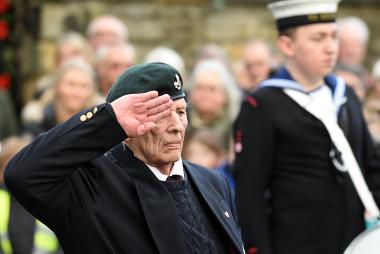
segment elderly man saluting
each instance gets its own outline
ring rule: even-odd
[[[40,136],[11,160],[5,171],[5,183],[13,195],[34,215],[53,230],[58,237],[65,253],[200,253],[243,253],[241,236],[237,227],[230,189],[225,179],[213,172],[181,159],[181,153],[187,121],[186,104],[181,75],[170,66],[162,63],[151,63],[132,67],[122,74],[111,89],[107,97],[107,103],[77,114],[66,122]]]

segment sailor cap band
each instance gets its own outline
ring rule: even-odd
[[[269,4],[268,7],[276,21],[277,27],[279,31],[289,28],[304,25],[318,23],[335,22],[338,3],[342,0],[287,0],[283,1],[279,1],[275,2]]]

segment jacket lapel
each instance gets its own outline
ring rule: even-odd
[[[116,163],[131,176],[134,181],[137,192],[148,227],[160,254],[185,253],[185,245],[182,230],[173,200],[168,190],[160,182],[143,162],[134,157],[132,151],[120,145],[111,151]]]
[[[226,234],[231,240],[235,246],[239,253],[244,253],[242,246],[241,238],[235,223],[235,219],[233,218],[233,214],[230,207],[220,194],[216,191],[212,184],[195,167],[185,161],[184,162],[185,168],[187,176],[191,177],[196,189],[198,190],[205,202],[209,207],[219,223],[221,224]]]

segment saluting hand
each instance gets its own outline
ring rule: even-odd
[[[170,114],[170,110],[173,102],[168,94],[158,96],[158,91],[151,91],[146,93],[125,95],[115,100],[111,104],[116,115],[117,120],[127,134],[131,138],[145,134],[155,127],[156,123]]]

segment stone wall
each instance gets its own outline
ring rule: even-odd
[[[52,54],[54,50],[54,40],[64,30],[72,29],[85,32],[85,28],[90,19],[100,14],[109,13],[115,14],[125,21],[129,29],[131,42],[136,46],[139,58],[142,59],[146,52],[158,45],[163,45],[174,48],[184,56],[189,67],[192,63],[194,55],[199,47],[206,42],[216,42],[226,47],[233,59],[238,57],[241,46],[248,38],[255,36],[267,38],[274,36],[273,22],[263,6],[246,8],[238,6],[226,7],[222,10],[217,10],[211,5],[174,5],[155,3],[115,3],[111,5],[101,2],[69,3],[61,4],[46,2],[42,8],[41,33],[41,39],[38,43],[41,51],[41,71],[49,70],[52,65]]]
[[[130,41],[136,46],[139,60],[140,62],[147,52],[154,47],[161,45],[174,48],[185,58],[188,69],[192,67],[197,49],[205,43],[210,42],[218,43],[225,47],[231,59],[235,60],[239,58],[243,45],[249,38],[256,37],[262,38],[270,42],[274,42],[276,37],[274,22],[265,7],[265,1],[259,1],[255,4],[251,1],[193,0],[121,1],[41,1],[40,10],[40,16],[39,39],[22,44],[23,54],[25,58],[33,57],[33,63],[26,61],[21,62],[23,72],[26,78],[30,79],[47,72],[53,68],[55,48],[55,38],[64,31],[75,30],[84,33],[88,22],[93,18],[101,14],[110,13],[118,16],[127,24],[130,35]],[[338,16],[356,15],[368,22],[372,33],[367,64],[371,65],[375,59],[380,58],[380,31],[376,19],[380,14],[380,4],[341,4],[341,10]]]

